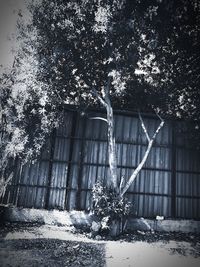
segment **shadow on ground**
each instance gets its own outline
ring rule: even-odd
[[[0,267],[11,266],[13,267],[18,266],[46,266],[50,267],[65,266],[75,267],[82,266],[100,267],[105,266],[105,249],[103,244],[88,243],[71,241],[66,241],[51,239],[32,239],[26,240],[23,239],[19,240],[1,240],[0,245]]]

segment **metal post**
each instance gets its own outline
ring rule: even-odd
[[[76,206],[78,210],[81,210],[81,185],[82,181],[83,167],[84,153],[85,139],[86,123],[86,119],[84,116],[83,121],[83,128],[81,144],[80,151],[79,163],[78,180],[78,186],[77,197],[77,201]]]
[[[68,195],[70,191],[69,187],[70,177],[72,166],[73,162],[72,161],[74,145],[75,139],[74,140],[76,130],[77,120],[77,112],[73,112],[72,119],[72,124],[70,136],[70,141],[69,154],[68,169],[67,173],[66,188],[65,201],[64,208],[67,209],[68,201]]]
[[[51,144],[50,157],[49,162],[48,179],[47,189],[46,198],[45,209],[49,209],[49,203],[50,191],[51,183],[52,173],[53,165],[53,161],[55,146],[56,133],[56,129],[53,129],[51,136]]]
[[[175,127],[176,127],[174,122],[172,122],[172,145],[171,149],[172,155],[171,160],[172,158],[171,165],[172,169],[171,174],[171,215],[174,219],[176,216],[176,131]]]

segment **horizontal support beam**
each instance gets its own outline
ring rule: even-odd
[[[106,167],[110,167],[109,166],[108,164],[98,163],[91,163],[85,162],[81,164],[87,166]],[[147,167],[143,167],[143,170],[161,171],[171,172],[171,169],[157,168]],[[78,161],[74,161],[70,162],[70,161],[57,160],[53,160],[54,163],[61,163],[66,164],[79,165],[79,162]],[[118,168],[129,169],[134,169],[138,166],[129,166],[121,165],[117,165]],[[46,159],[43,159],[41,160],[45,162],[50,160]]]
[[[19,186],[29,188],[46,188],[56,190],[62,190],[75,191],[79,190],[77,188],[65,187],[56,187],[41,185],[34,185],[18,183],[19,184],[12,185],[8,185],[8,189],[10,187],[14,187]],[[152,196],[169,197],[169,199],[172,195],[171,194],[167,194],[146,192],[135,191],[133,192],[127,191],[126,194],[130,195],[147,195]],[[181,195],[180,195],[176,195],[176,198],[181,198],[196,199],[200,199],[200,196]],[[87,188],[81,188],[80,191],[87,192],[91,192],[92,190],[91,188],[85,189]]]
[[[159,168],[147,167],[143,167],[142,170],[157,171],[167,172],[171,172],[171,168],[167,169],[168,168]],[[81,165],[90,166],[105,167],[109,167],[109,165],[108,164],[100,163],[95,163],[85,162]],[[53,160],[53,163],[61,163],[66,164],[79,165],[79,162],[77,161],[73,161],[57,160]],[[200,175],[200,171],[196,171],[182,170],[176,170],[177,173],[188,174]],[[134,169],[138,166],[122,165],[117,165],[118,168],[129,169]],[[41,162],[46,162],[51,161],[48,159],[41,159]]]
[[[83,138],[75,136],[66,136],[58,135],[55,137],[62,139],[71,140],[71,139],[79,141],[85,140],[83,141],[103,142],[107,143],[107,139],[91,138]],[[116,139],[116,144],[136,145],[141,146],[146,146],[149,144],[146,142],[143,143],[134,141],[133,142],[122,140],[120,140]],[[194,149],[196,148],[188,147],[187,147],[183,145],[176,145],[176,148],[179,149],[183,149],[187,151],[199,151],[200,154],[200,150]],[[154,147],[165,148],[172,149],[172,145],[171,143],[167,144],[159,144],[155,142],[154,145]]]
[[[68,137],[59,135],[58,135],[55,137],[62,139],[70,140],[72,139],[76,141],[82,141],[97,142],[102,142],[107,143],[107,139],[91,138],[83,138],[75,136]],[[129,145],[142,146],[146,146],[149,144],[146,141],[142,143],[143,142],[139,142],[133,141],[133,142],[122,140],[120,140],[116,139],[116,144],[120,144],[122,145],[124,144]],[[171,149],[171,144],[157,144],[155,141],[154,146],[155,147],[166,148]]]

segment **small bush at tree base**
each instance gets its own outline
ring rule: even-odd
[[[111,190],[105,187],[101,182],[97,182],[94,186],[92,192],[92,199],[93,203],[92,208],[93,213],[97,216],[98,220],[101,221],[101,230],[103,230],[110,227],[111,224],[113,220],[118,220],[122,221],[122,219],[126,217],[132,213],[132,209],[133,207],[132,203],[128,201],[126,197],[121,197],[117,194]]]

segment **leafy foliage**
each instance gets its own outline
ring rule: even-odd
[[[110,219],[117,219],[130,215],[133,210],[133,207],[131,203],[124,197],[119,197],[119,194],[117,194],[103,186],[102,183],[98,182],[94,185],[92,192],[93,208],[94,209],[92,209],[95,215],[102,219],[102,218],[107,217]]]
[[[33,24],[37,29],[40,40],[40,44],[38,48],[39,58],[39,64],[41,71],[38,78],[46,82],[55,94],[57,93],[64,102],[72,102],[77,104],[84,103],[92,105],[97,101],[93,95],[92,89],[95,89],[101,96],[104,86],[105,88],[110,80],[110,95],[113,105],[124,105],[124,99],[127,89],[134,98],[149,94],[150,90],[147,89],[157,85],[156,77],[159,73],[155,51],[150,48],[148,44],[152,39],[156,38],[156,33],[153,25],[149,25],[141,16],[139,0],[135,6],[130,5],[130,1],[120,1],[118,0],[106,1],[95,0],[91,1],[45,1],[33,8]],[[142,79],[138,74],[140,70],[144,74]],[[145,84],[146,90],[141,86]],[[140,102],[135,100],[135,105]]]
[[[13,170],[12,166],[16,158],[20,158],[23,162],[31,159],[35,159],[39,154],[47,136],[51,133],[52,128],[57,126],[60,115],[59,107],[52,98],[50,101],[50,91],[46,84],[41,81],[38,81],[37,76],[39,71],[38,67],[37,52],[37,34],[30,25],[26,25],[21,22],[21,26],[19,29],[18,36],[20,44],[19,49],[12,67],[11,69],[2,71],[0,77],[0,106],[1,112],[0,129],[1,133],[0,140],[0,178],[1,188],[5,187],[10,180],[10,174]]]

